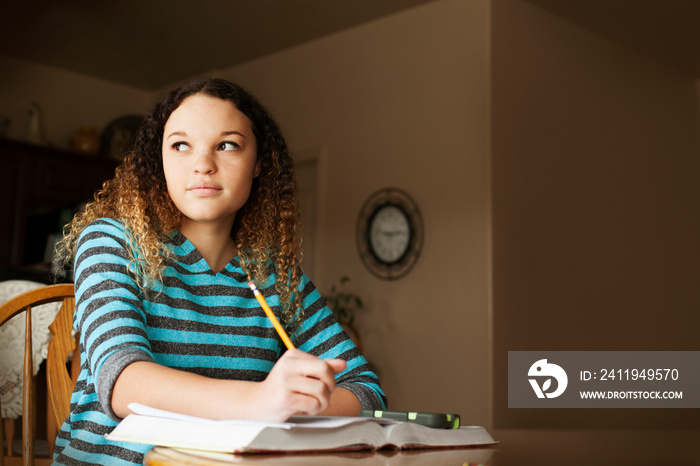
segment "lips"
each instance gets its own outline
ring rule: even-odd
[[[215,183],[207,182],[199,182],[189,186],[187,189],[189,193],[190,192],[194,194],[203,196],[215,194],[223,190],[223,188],[219,185]]]

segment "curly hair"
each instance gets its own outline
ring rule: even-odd
[[[166,244],[172,233],[179,227],[181,215],[168,194],[162,159],[162,143],[165,124],[172,113],[189,96],[200,94],[228,101],[249,118],[257,144],[258,176],[254,178],[248,202],[237,212],[231,234],[237,248],[240,264],[248,277],[259,285],[265,282],[273,272],[276,276],[275,287],[280,299],[281,319],[290,330],[294,329],[302,317],[301,296],[294,291],[302,279],[298,257],[300,221],[292,159],[279,127],[270,114],[255,97],[238,85],[222,79],[200,78],[186,83],[171,90],[146,116],[122,162],[117,168],[113,179],[106,181],[83,212],[77,214],[65,228],[63,238],[56,248],[55,270],[69,267],[76,252],[79,236],[89,223],[99,218],[108,217],[120,220],[125,224],[129,245],[130,259],[141,287],[150,282],[160,280],[169,253]]]

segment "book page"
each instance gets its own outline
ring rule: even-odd
[[[244,451],[251,442],[266,428],[262,426],[239,425],[228,423],[204,422],[195,422],[177,419],[130,414],[117,425],[111,433],[104,435],[108,440],[123,441],[182,448],[228,452],[237,452]],[[277,429],[283,432],[287,430]]]
[[[219,420],[197,417],[154,408],[137,403],[129,403],[128,408],[134,413],[143,416],[147,416],[166,419],[172,419],[192,422],[205,423],[213,423],[218,424],[222,423],[233,424],[262,428],[269,427],[273,427],[287,429],[291,428],[294,424],[286,423],[279,423],[245,420]]]
[[[394,421],[362,417],[311,416],[307,416],[299,415],[290,417],[287,422],[271,422],[229,419],[225,420],[217,420],[186,415],[159,409],[136,403],[131,403],[127,406],[131,411],[138,415],[169,419],[173,419],[191,422],[240,425],[260,428],[271,427],[284,429],[299,428],[336,428],[355,423],[372,421],[384,424],[389,423],[394,423]]]
[[[423,447],[430,446],[434,447],[443,446],[462,446],[491,445],[497,443],[483,427],[479,426],[463,426],[457,429],[439,429],[431,428],[413,423],[397,423],[399,424],[384,427],[388,444],[401,448]]]

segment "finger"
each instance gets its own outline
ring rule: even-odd
[[[312,397],[318,399],[320,403],[324,403],[330,396],[335,387],[334,384],[330,385],[321,379],[310,377],[298,377],[291,383],[290,390],[294,393]]]
[[[337,374],[344,371],[345,370],[347,366],[347,362],[345,360],[339,359],[325,359],[324,361],[330,366],[334,374]]]
[[[299,377],[294,381],[293,386],[289,388],[291,392],[290,394],[289,405],[294,411],[303,414],[315,414],[327,408],[330,403],[332,389],[318,379],[307,377]]]
[[[291,359],[305,359],[309,357],[313,357],[313,356],[305,352],[295,348],[293,348],[285,351],[280,359],[286,359],[284,358]]]
[[[288,356],[283,365],[286,371],[299,373],[308,377],[321,379],[328,382],[332,382],[336,373],[343,370],[346,364],[345,361],[334,359],[321,359],[317,357],[301,351],[296,350]],[[282,362],[282,359],[277,363]]]
[[[323,403],[318,399],[314,397],[302,395],[298,395],[290,406],[293,414],[310,415],[315,415],[326,409],[329,403]]]
[[[344,360],[338,359],[322,359],[299,350],[289,350],[276,365],[283,380],[291,381],[298,375],[308,378],[318,380],[325,385],[325,390],[332,392],[336,386],[335,378],[335,374],[342,372],[346,368],[347,364]],[[305,389],[299,388],[298,391],[303,393]],[[315,397],[319,392],[317,391],[312,393]]]

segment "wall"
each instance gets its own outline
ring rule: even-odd
[[[268,104],[282,126],[292,150],[298,153],[319,153],[320,199],[316,276],[310,278],[325,292],[343,275],[351,276],[351,287],[365,299],[366,308],[358,318],[366,356],[376,365],[393,409],[459,412],[468,423],[490,425],[490,415],[489,146],[489,4],[483,0],[444,0],[422,6],[240,66],[214,73],[242,84]],[[425,240],[421,256],[412,272],[398,281],[384,281],[374,277],[363,267],[355,247],[355,225],[361,206],[371,193],[383,187],[398,187],[408,192],[420,206],[425,226]]]
[[[692,410],[653,409],[529,410],[507,408],[507,350],[697,350],[698,304],[700,297],[700,160],[698,153],[695,80],[519,0],[493,0],[493,39],[492,124],[495,422],[496,428],[568,427],[579,428],[699,428],[700,421]]]
[[[28,121],[28,107],[33,101],[41,106],[44,134],[50,143],[57,148],[69,148],[70,137],[81,125],[94,126],[99,133],[112,119],[131,114],[144,114],[151,103],[152,93],[75,73],[6,56],[0,55],[0,104],[0,114],[11,118],[11,123],[7,137],[11,139],[23,139]]]

